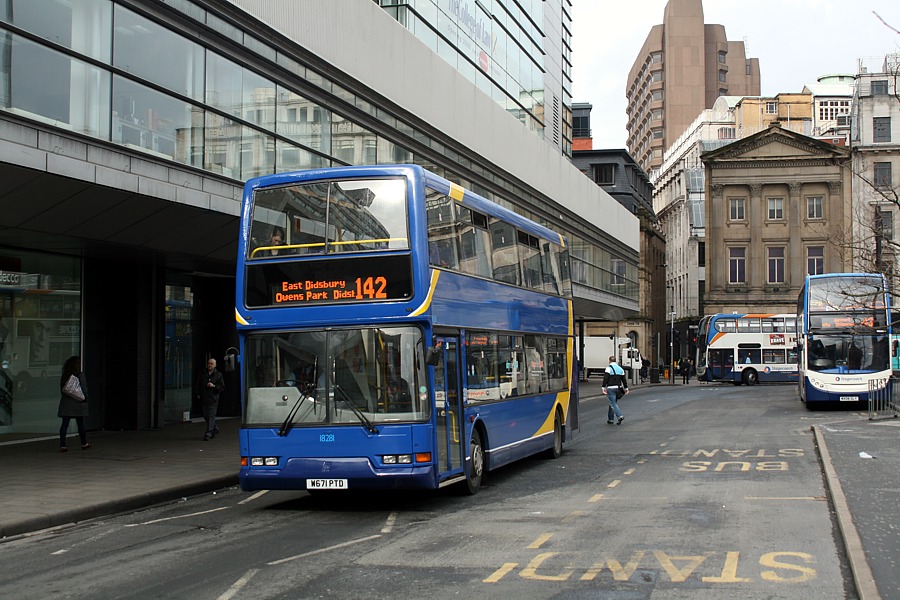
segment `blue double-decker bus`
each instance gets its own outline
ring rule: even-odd
[[[266,489],[345,490],[380,488],[438,488],[454,484],[471,494],[477,492],[487,471],[537,452],[556,458],[577,429],[577,384],[574,375],[573,313],[566,241],[558,234],[416,165],[326,168],[266,176],[247,181],[244,192],[237,268],[236,315],[240,340],[242,405],[240,485],[246,491]]]
[[[853,273],[832,273],[808,276],[799,296],[797,316],[798,338],[799,396],[809,408],[822,403],[849,403],[853,406],[863,405],[869,401],[869,389],[883,389],[890,386],[891,368],[891,331],[889,294],[886,278],[881,274]]]

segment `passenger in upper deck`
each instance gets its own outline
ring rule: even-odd
[[[277,226],[273,228],[269,237],[264,243],[259,240],[263,237],[251,237],[251,244],[249,254],[251,258],[256,259],[266,258],[281,255],[284,251],[274,247],[285,245],[285,233],[283,228]]]
[[[285,237],[283,228],[275,227],[272,232],[267,246],[280,246],[284,244]],[[280,250],[276,249],[269,249],[262,253],[268,256],[279,256]]]

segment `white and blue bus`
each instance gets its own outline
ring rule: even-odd
[[[246,491],[269,489],[344,490],[382,488],[438,488],[457,483],[471,494],[477,492],[486,471],[540,451],[557,458],[577,427],[573,310],[566,240],[555,232],[415,165],[331,168],[265,176],[247,181],[244,193],[237,267],[236,318],[240,342],[243,420],[240,435],[240,486]]]
[[[715,314],[702,317],[698,328],[696,369],[698,380],[710,382],[720,381],[750,385],[761,383],[796,383],[798,374],[797,365],[797,351],[796,316],[792,314]]]
[[[886,278],[881,274],[851,273],[831,273],[808,276],[798,299],[799,395],[809,408],[817,404],[846,402],[858,405],[868,403],[870,383],[876,388],[890,386],[891,368],[891,331],[889,295]]]

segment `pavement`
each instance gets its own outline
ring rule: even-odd
[[[211,441],[202,441],[206,423],[201,419],[150,430],[88,432],[94,447],[82,451],[76,434],[70,437],[68,453],[60,453],[56,435],[37,439],[0,441],[0,542],[47,529],[143,508],[237,485],[240,459],[238,441],[239,418],[224,418],[216,420],[221,433]],[[860,600],[897,598],[900,587],[900,571],[897,567],[900,533],[900,419],[871,420],[847,413],[835,413],[835,421],[812,426],[830,496],[844,541]],[[581,401],[601,396],[599,377],[580,383]],[[671,383],[631,385],[634,389]]]

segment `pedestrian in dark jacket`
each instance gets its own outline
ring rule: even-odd
[[[216,370],[217,361],[213,358],[209,358],[207,362],[207,369],[199,375],[197,384],[198,394],[207,428],[203,440],[207,441],[213,438],[219,431],[215,423],[220,393],[225,389],[224,379],[221,373]]]
[[[608,424],[615,424],[619,425],[623,422],[624,417],[618,405],[618,399],[629,392],[625,372],[623,368],[617,364],[615,356],[609,356],[609,364],[604,373],[602,388],[603,393],[607,394],[609,406],[608,411]]]
[[[81,361],[79,356],[72,356],[65,361],[60,381],[61,396],[58,409],[58,416],[63,420],[59,431],[60,437],[60,452],[68,452],[66,439],[68,429],[71,419],[75,419],[80,439],[82,449],[87,450],[94,445],[87,440],[84,418],[89,414],[88,394],[85,376],[81,369]],[[75,376],[78,380],[83,399],[63,391],[71,375]]]
[[[680,362],[680,370],[682,377],[682,384],[688,384],[690,380],[692,366],[688,358],[682,358]]]

